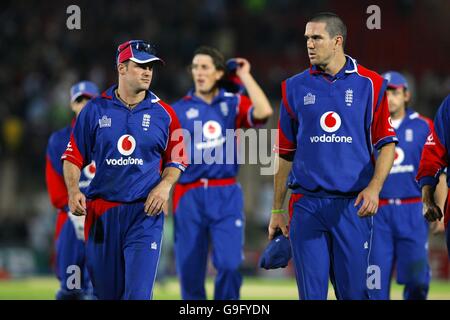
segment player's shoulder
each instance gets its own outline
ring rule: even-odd
[[[310,69],[305,69],[305,70],[292,76],[288,78],[283,81],[286,85],[287,86],[293,86],[309,81],[310,75]]]
[[[422,127],[426,128],[427,130],[433,126],[433,121],[429,118],[415,111],[411,110],[410,110],[407,115],[409,120],[413,122],[415,126]]]
[[[356,69],[358,75],[363,77],[368,78],[374,82],[381,83],[386,80],[378,73],[375,71],[363,66],[364,65],[358,64]]]
[[[62,140],[67,140],[68,137],[70,137],[70,135],[72,128],[70,125],[68,125],[51,133],[50,137],[49,138],[49,144],[52,144],[57,143]]]
[[[152,95],[150,99],[151,103],[160,108],[164,111],[163,115],[164,113],[168,118],[170,124],[174,118],[177,118],[177,115],[173,107],[173,106],[162,100],[153,93],[151,93]]]

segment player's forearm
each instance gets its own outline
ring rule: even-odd
[[[273,114],[273,110],[267,97],[261,88],[253,77],[249,72],[248,74],[242,75],[240,78],[244,85],[246,89],[250,99],[254,107],[253,115],[255,119],[264,119],[269,117]]]
[[[447,177],[446,174],[441,174],[439,178],[439,182],[435,189],[434,196],[435,203],[439,206],[442,211],[444,212],[445,202],[447,198],[448,192],[448,188],[446,180]]]
[[[163,172],[161,178],[162,178],[160,184],[162,184],[171,189],[178,180],[182,172],[178,169],[173,167],[166,167]]]
[[[287,193],[287,187],[286,185],[287,179],[292,167],[292,162],[291,162],[279,157],[279,154],[275,154],[275,169],[276,171],[274,175],[274,192],[273,209],[282,209],[283,204]]]
[[[80,192],[79,186],[79,182],[81,173],[79,167],[69,161],[65,160],[64,160],[63,164],[63,168],[64,180],[69,194],[74,194],[72,193]]]
[[[379,192],[380,192],[387,177],[388,176],[393,164],[395,155],[395,143],[390,143],[385,145],[381,148],[380,153],[375,165],[375,171],[373,176],[368,186],[375,188]]]

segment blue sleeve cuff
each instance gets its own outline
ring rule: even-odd
[[[176,162],[170,162],[165,165],[165,168],[169,167],[173,167],[178,169],[183,172],[186,170],[186,166],[180,163]]]
[[[385,145],[389,143],[395,143],[397,146],[398,142],[398,138],[395,136],[389,136],[379,140],[374,146],[374,148],[378,150]]]
[[[434,187],[438,184],[439,180],[439,179],[434,177],[428,176],[427,176],[420,179],[419,179],[418,183],[420,187],[421,188],[422,188],[426,185],[430,185],[430,186]]]

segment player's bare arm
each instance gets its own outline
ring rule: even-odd
[[[275,168],[276,172],[274,176],[274,191],[273,210],[281,210],[286,196],[287,190],[286,182],[290,171],[292,167],[292,161],[285,160],[278,155],[280,154],[275,154]],[[269,240],[272,240],[277,229],[280,228],[285,236],[288,237],[288,230],[287,225],[288,221],[288,217],[287,213],[272,213],[270,221],[268,228],[269,236],[268,235]]]
[[[361,217],[371,216],[375,215],[378,209],[379,199],[379,194],[383,186],[384,182],[388,175],[392,167],[394,161],[395,153],[395,143],[388,143],[381,148],[378,158],[375,165],[375,171],[373,176],[368,186],[364,190],[359,193],[357,198],[355,202],[355,206],[358,206],[362,200],[362,205],[357,214]]]
[[[434,194],[434,200],[436,205],[440,208],[441,212],[444,212],[445,208],[445,204],[447,197],[448,192],[448,188],[446,180],[447,175],[443,172],[440,176],[439,181],[436,187]],[[430,230],[433,234],[437,234],[441,233],[445,231],[445,228],[443,219],[439,219],[434,221],[430,223]]]
[[[77,216],[86,215],[86,199],[84,194],[80,191],[79,187],[79,183],[81,172],[79,168],[74,164],[70,162],[65,160],[63,164],[63,171],[65,183],[68,191],[68,202],[69,208],[72,213]]]
[[[236,71],[236,75],[240,78],[245,87],[252,102],[254,107],[253,115],[255,119],[264,119],[269,117],[273,114],[273,110],[266,95],[253,77],[250,72],[250,64],[247,59],[241,58],[236,58],[236,60],[238,67]]]
[[[425,217],[427,221],[432,222],[437,221],[442,219],[443,215],[441,210],[437,204],[436,203],[435,198],[435,194],[436,186],[426,185],[422,188],[422,195],[423,207],[424,217]]]
[[[166,167],[162,174],[162,179],[156,187],[152,189],[147,198],[145,203],[144,210],[148,215],[152,216],[159,215],[162,211],[164,207],[167,207],[167,203],[169,199],[172,188],[178,180],[180,176],[181,172],[179,169],[172,167]]]

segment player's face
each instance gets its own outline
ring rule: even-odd
[[[75,101],[71,102],[71,107],[77,116],[88,102],[89,102],[90,98],[86,96],[79,96]]]
[[[129,61],[125,69],[122,69],[122,74],[126,83],[137,92],[148,90],[150,86],[152,80],[153,70],[153,63],[139,64],[129,60]]]
[[[406,105],[409,100],[410,96],[409,92],[405,90],[401,87],[402,88],[388,88],[387,93],[388,102],[389,108],[389,112],[392,114],[390,115],[395,114],[406,107]]]
[[[220,80],[223,75],[223,71],[217,70],[214,64],[211,56],[204,54],[198,54],[194,56],[191,67],[192,76],[194,81],[195,87],[196,92],[203,94],[207,94],[213,91],[216,87],[217,82]]]
[[[313,65],[328,65],[332,59],[334,55],[336,46],[336,41],[335,37],[331,38],[329,34],[326,30],[326,23],[322,22],[309,22],[306,26],[305,34],[304,35],[307,42],[307,49],[310,62]]]

